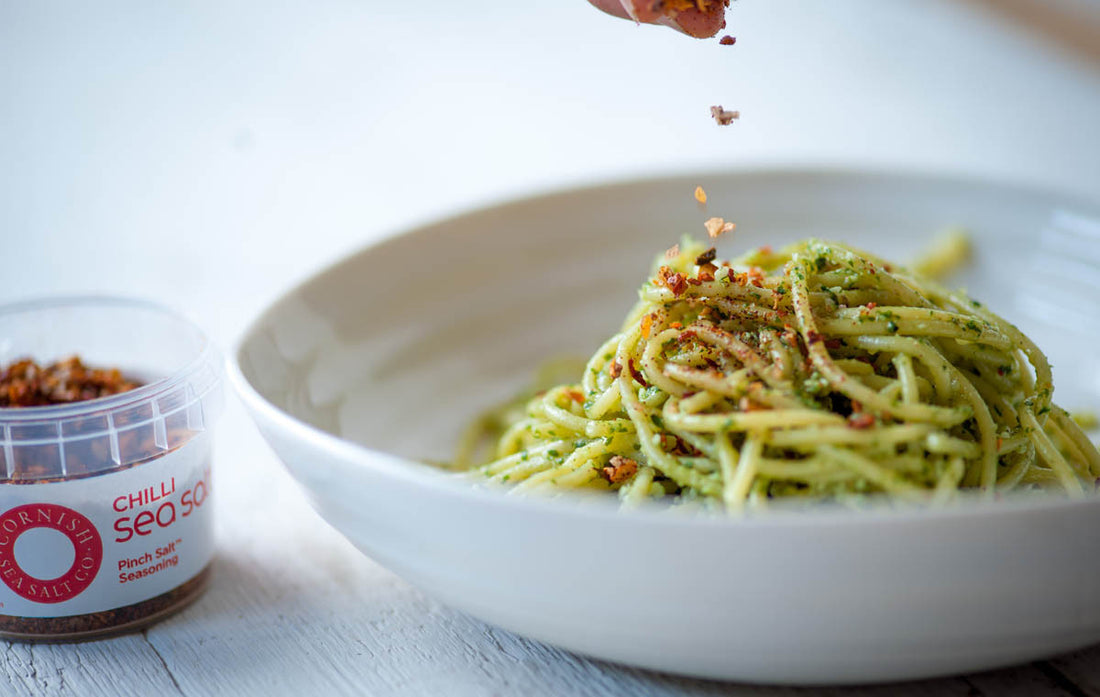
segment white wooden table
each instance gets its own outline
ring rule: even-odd
[[[604,19],[577,0],[542,3],[401,3],[329,1],[286,6],[256,1],[250,4],[0,3],[0,301],[91,290],[151,297],[188,310],[226,348],[279,289],[356,246],[413,222],[542,187],[688,168],[829,162],[972,172],[1095,194],[1100,188],[1100,54],[1096,0],[829,0],[740,0],[731,11],[732,48]],[[191,609],[140,634],[80,645],[1,644],[0,695],[584,694],[784,695],[803,692],[690,681],[587,660],[497,630],[440,606],[360,554],[317,517],[231,397],[217,434],[216,477],[220,552],[212,587]],[[1100,649],[982,675],[876,688],[811,691],[831,695],[1100,695]],[[706,120],[711,103],[743,110],[742,122],[721,130]]]

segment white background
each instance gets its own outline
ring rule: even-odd
[[[123,293],[164,301],[194,316],[225,349],[279,290],[369,240],[415,222],[538,189],[661,172],[803,163],[886,166],[973,173],[1096,195],[1100,188],[1100,5],[1084,0],[735,0],[729,14],[732,48],[604,17],[579,0],[477,0],[139,3],[0,0],[0,301],[77,291]],[[216,457],[221,564],[212,591],[190,611],[141,635],[73,647],[6,646],[0,694],[260,693],[507,694],[718,693],[726,689],[588,662],[513,637],[441,608],[359,554],[317,519],[232,399],[219,429]],[[880,694],[965,694],[974,684],[992,694],[1059,694],[1051,664],[1099,695],[1100,659],[1089,653],[1037,668],[913,686]],[[742,110],[742,121],[721,129],[708,119],[712,103]]]

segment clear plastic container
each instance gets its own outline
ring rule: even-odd
[[[70,298],[0,306],[0,367],[26,357],[43,364],[77,355],[89,367],[116,367],[143,385],[123,394],[57,406],[0,408],[0,638],[55,641],[89,638],[138,628],[178,610],[202,593],[214,554],[210,472],[210,429],[220,412],[222,401],[222,363],[216,350],[199,328],[177,314],[149,302],[108,298]]]

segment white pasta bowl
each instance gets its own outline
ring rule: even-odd
[[[1071,408],[1098,404],[1095,357],[1073,332],[1018,313],[1039,229],[1058,207],[1100,217],[1097,204],[1024,188],[971,180],[874,172],[759,171],[669,178],[582,189],[506,204],[420,228],[367,247],[287,293],[250,326],[237,348],[230,373],[261,430],[325,518],[367,554],[431,595],[486,622],[586,655],[686,675],[771,683],[862,683],[958,673],[1024,661],[1100,642],[1100,497],[1073,502],[1052,497],[967,503],[943,510],[876,511],[796,510],[742,518],[618,510],[614,503],[523,497],[485,489],[424,463],[450,459],[461,430],[484,409],[515,394],[545,359],[565,355],[586,356],[617,329],[656,252],[697,231],[708,214],[737,221],[737,231],[719,245],[720,256],[754,245],[814,236],[845,241],[894,259],[909,259],[939,227],[955,224],[972,231],[977,259],[958,281],[1031,334],[1054,360],[1057,401]],[[691,198],[697,183],[710,194],[707,214]]]

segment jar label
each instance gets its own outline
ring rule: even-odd
[[[0,615],[27,617],[61,617],[83,615],[127,606],[167,593],[196,575],[211,561],[214,553],[209,434],[201,433],[176,450],[150,461],[117,472],[68,481],[0,485]]]

